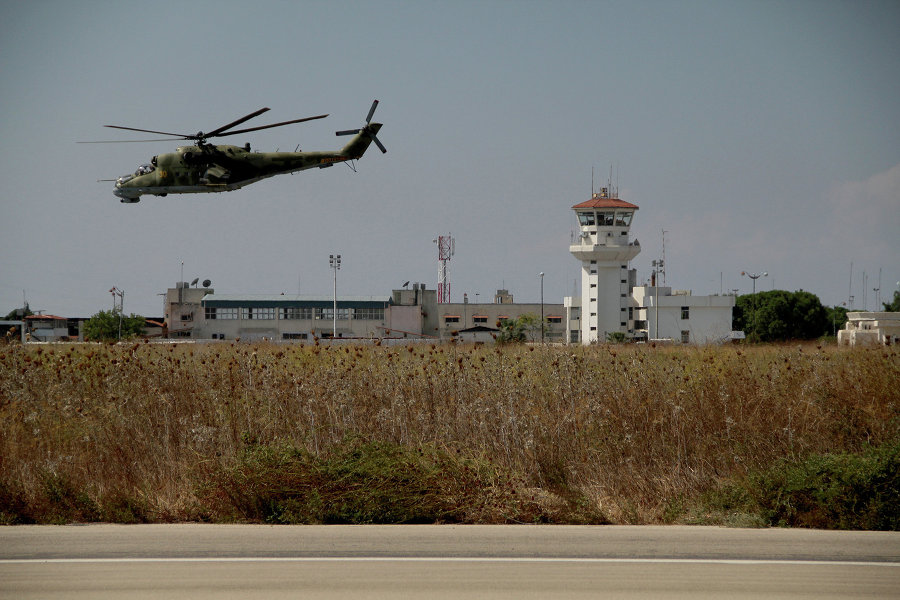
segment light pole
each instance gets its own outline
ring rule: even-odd
[[[544,299],[543,292],[544,272],[539,272],[540,280],[540,286],[541,308],[541,343],[544,344]]]
[[[749,273],[742,271],[742,276],[746,276],[750,278],[753,282],[754,308],[754,326],[757,319],[758,305],[758,299],[755,295],[756,291],[756,280],[763,276],[768,276],[768,272],[758,273]]]
[[[332,339],[337,337],[336,327],[337,319],[337,306],[336,283],[336,278],[337,272],[340,268],[341,264],[341,255],[329,255],[329,263],[334,272],[334,284],[333,307],[333,334]]]
[[[124,295],[124,291],[114,286],[109,290],[112,295],[113,299],[113,312],[116,308],[116,296],[119,296],[119,308],[118,331],[118,339],[121,340],[122,318],[123,313]]]
[[[768,272],[758,273],[753,273],[753,274],[742,271],[742,275],[746,276],[752,279],[753,283],[753,293],[755,296],[756,290],[756,280],[763,276],[768,276]]]

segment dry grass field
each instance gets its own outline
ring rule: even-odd
[[[900,348],[848,349],[817,345],[686,347],[603,345],[590,347],[427,345],[148,344],[11,346],[0,347],[0,522],[144,521],[393,522],[731,523],[861,527],[826,515],[830,507],[811,506],[812,517],[794,519],[814,490],[779,508],[766,498],[800,486],[798,471],[821,479],[812,487],[833,490],[827,501],[871,517],[862,527],[896,528],[900,442]],[[848,488],[870,486],[863,499],[846,497]]]

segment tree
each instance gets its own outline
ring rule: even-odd
[[[606,334],[606,339],[608,343],[616,344],[623,343],[627,340],[626,334],[622,332],[610,332]]]
[[[893,300],[889,303],[883,303],[884,311],[889,312],[900,312],[900,291],[895,290],[893,294]]]
[[[843,328],[848,319],[847,315],[848,311],[846,307],[842,306],[836,306],[825,309],[828,311],[828,318],[832,327],[831,334],[836,336],[836,331]]]
[[[83,328],[85,339],[95,341],[113,341],[119,339],[125,339],[143,334],[145,325],[144,317],[132,314],[128,316],[122,315],[120,310],[116,309],[109,311],[100,311],[85,322]]]
[[[737,299],[733,317],[734,328],[744,331],[749,340],[763,342],[812,339],[831,333],[833,327],[830,313],[821,303],[818,297],[806,291],[790,292],[780,289],[741,296]]]
[[[498,322],[498,327],[500,331],[497,338],[497,343],[520,343],[526,341],[525,330],[525,326],[519,319],[503,319]]]
[[[7,314],[4,320],[21,320],[26,317],[34,314],[31,310],[27,302],[26,302],[23,309],[22,307],[14,309]]]
[[[514,319],[503,319],[497,322],[497,327],[501,330],[497,338],[497,343],[508,343],[525,342],[526,340],[535,341],[541,339],[541,329],[543,326],[545,334],[548,326],[546,320],[542,323],[540,317],[531,313],[525,313]]]

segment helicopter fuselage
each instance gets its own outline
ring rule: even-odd
[[[348,144],[338,151],[288,152],[252,152],[249,146],[216,145],[204,143],[196,145],[178,147],[175,152],[160,154],[154,157],[149,165],[142,165],[134,173],[117,178],[113,192],[124,203],[139,203],[141,194],[164,196],[168,194],[211,193],[235,190],[269,177],[316,168],[324,168],[359,158],[364,154],[382,124],[370,123],[366,134],[358,134]]]

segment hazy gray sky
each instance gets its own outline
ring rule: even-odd
[[[612,172],[622,198],[641,207],[631,227],[643,250],[632,264],[643,281],[666,233],[667,284],[699,294],[752,288],[740,271],[769,272],[756,289],[812,290],[829,306],[855,297],[855,307],[874,309],[879,269],[883,297],[889,297],[900,275],[900,3],[805,1],[536,2],[478,1],[353,2],[195,1],[0,1],[0,313],[21,305],[24,293],[33,310],[85,317],[112,306],[110,287],[125,289],[125,312],[161,316],[163,292],[179,279],[210,278],[218,293],[331,293],[329,253],[343,254],[338,293],[382,295],[410,280],[437,286],[437,235],[452,233],[457,251],[450,264],[452,299],[489,300],[497,288],[507,287],[518,301],[537,301],[543,270],[546,302],[571,294],[580,266],[567,250],[576,221],[570,206],[590,198],[592,167],[597,188]],[[359,127],[375,97],[386,156],[373,147],[353,172],[344,166],[273,178],[232,193],[146,197],[137,205],[121,205],[106,180],[132,171],[155,154],[172,151],[177,143],[78,145],[77,140],[136,139],[104,123],[170,131],[207,131],[266,105],[272,110],[249,126],[330,112],[330,118],[229,139],[262,150],[331,150],[344,144],[334,130]]]

